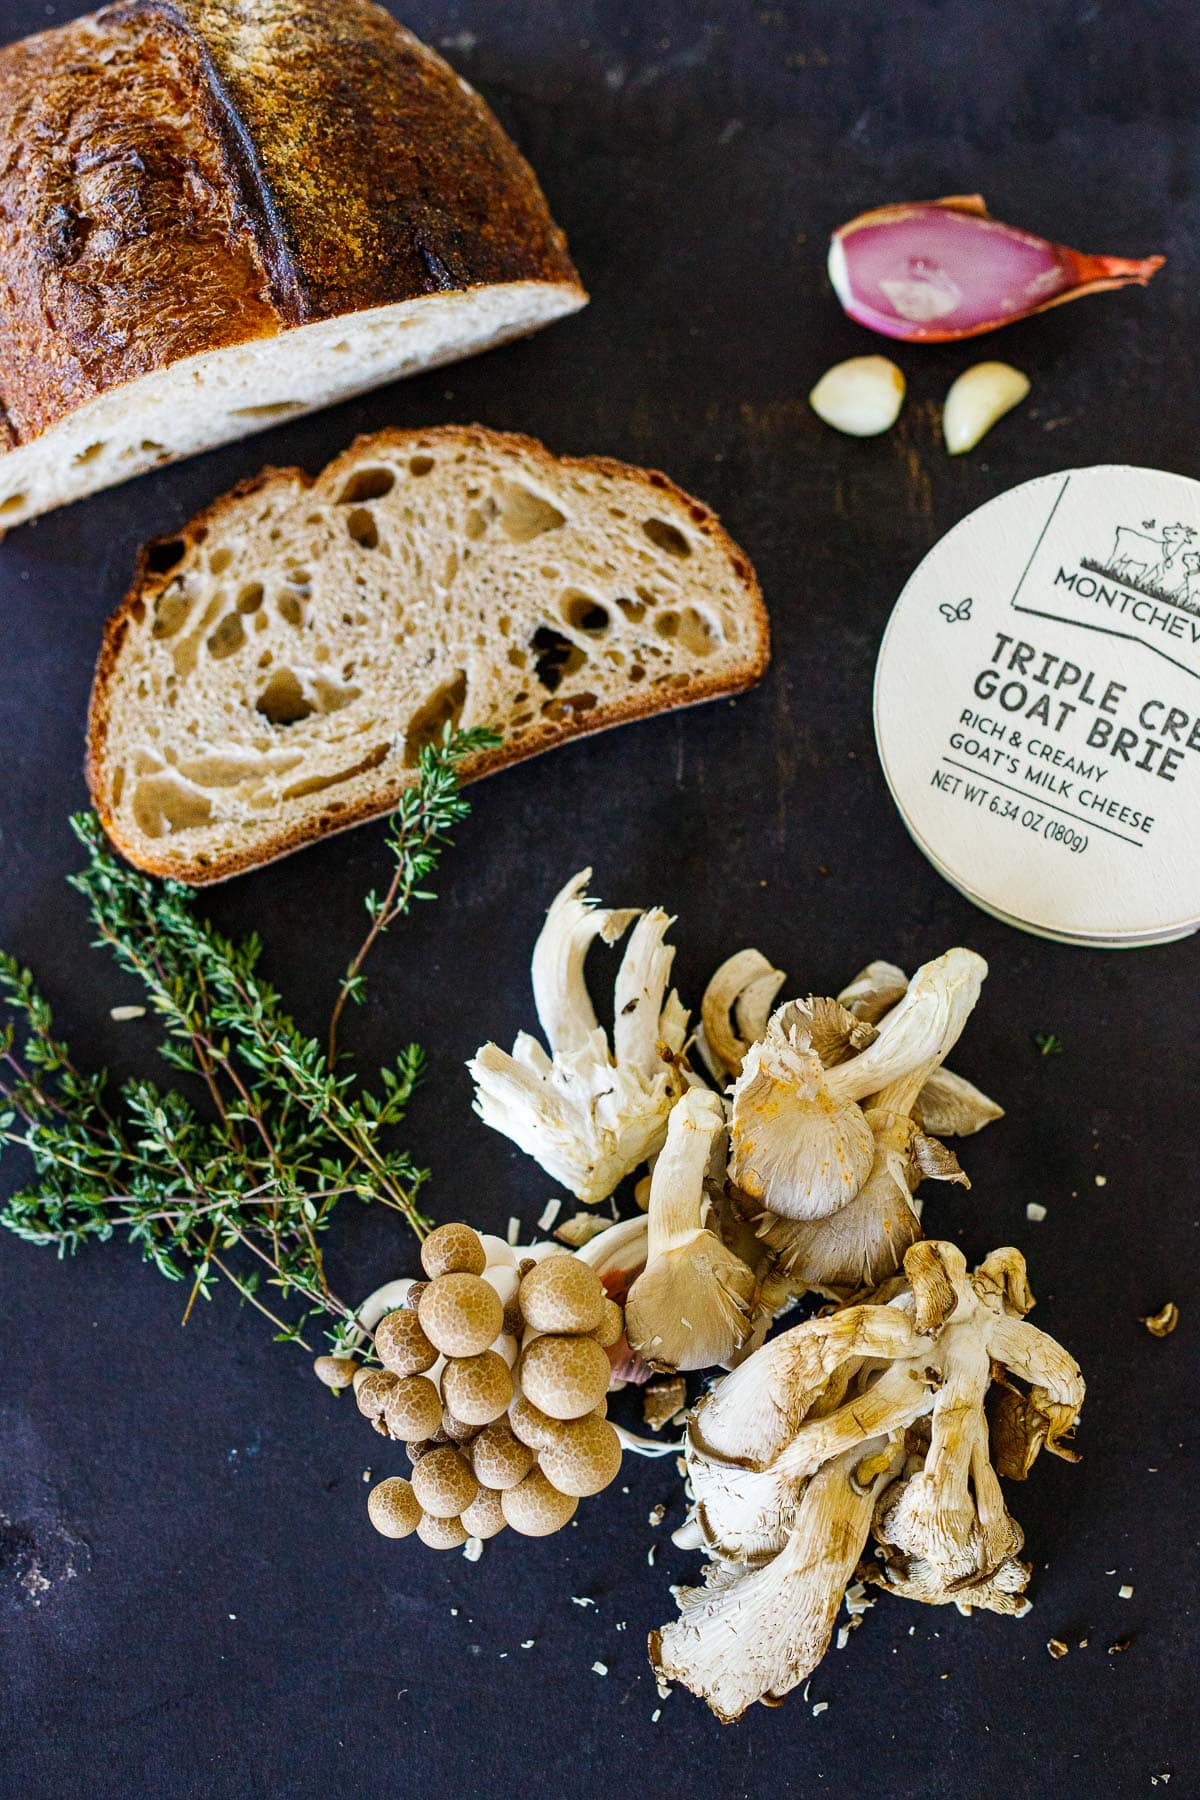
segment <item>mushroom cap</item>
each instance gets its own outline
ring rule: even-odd
[[[390,1436],[408,1442],[430,1437],[442,1420],[442,1402],[436,1385],[426,1375],[409,1375],[397,1379],[389,1394],[385,1408],[385,1416]]]
[[[592,1414],[564,1424],[553,1444],[540,1453],[541,1470],[560,1493],[582,1497],[599,1493],[615,1479],[621,1467],[622,1449],[616,1429],[605,1419]]]
[[[449,1550],[463,1546],[469,1534],[458,1518],[444,1518],[424,1512],[417,1526],[417,1535],[426,1546],[435,1550]]]
[[[508,1411],[508,1422],[513,1433],[521,1443],[538,1452],[553,1442],[561,1426],[559,1421],[546,1414],[525,1395],[521,1393],[514,1398]]]
[[[608,1350],[614,1348],[626,1331],[623,1307],[616,1301],[606,1296],[601,1322],[592,1334],[603,1349]]]
[[[406,1443],[405,1452],[411,1466],[415,1466],[429,1451],[436,1447],[432,1440],[428,1439],[419,1441]]]
[[[337,1392],[351,1385],[359,1365],[353,1358],[323,1355],[314,1359],[313,1367],[314,1373],[322,1384]]]
[[[415,1311],[403,1308],[388,1312],[376,1327],[374,1340],[375,1350],[385,1369],[400,1377],[422,1373],[431,1368],[439,1353],[426,1335]]]
[[[467,1425],[482,1426],[502,1417],[513,1397],[513,1382],[506,1359],[494,1350],[488,1349],[473,1357],[449,1359],[442,1372],[441,1382],[443,1399],[453,1416]]]
[[[540,1468],[535,1467],[518,1485],[503,1492],[501,1496],[503,1515],[507,1524],[520,1534],[535,1537],[551,1535],[564,1527],[577,1509],[577,1497],[564,1495],[552,1485]]]
[[[488,1348],[501,1331],[503,1324],[503,1306],[493,1287],[472,1273],[451,1272],[432,1281],[421,1298],[418,1317],[423,1330],[439,1351],[448,1356],[462,1357],[476,1355]]]
[[[418,1501],[425,1512],[441,1519],[456,1518],[474,1498],[479,1486],[467,1463],[458,1450],[450,1446],[442,1446],[429,1451],[413,1468],[412,1485]]]
[[[499,1491],[486,1487],[480,1487],[475,1499],[461,1514],[461,1523],[471,1535],[485,1540],[492,1538],[505,1528],[506,1522],[503,1511],[502,1496]]]
[[[479,1428],[456,1417],[449,1407],[443,1403],[440,1425],[444,1440],[466,1447]]]
[[[397,1378],[388,1371],[380,1369],[371,1369],[364,1371],[360,1370],[352,1381],[357,1405],[361,1413],[371,1421],[377,1430],[385,1431],[384,1417],[389,1399],[397,1383]]]
[[[396,1539],[407,1537],[417,1528],[423,1512],[409,1481],[399,1477],[390,1477],[374,1486],[368,1496],[368,1514],[373,1527],[385,1537]]]
[[[508,1420],[498,1419],[483,1428],[471,1444],[471,1460],[476,1477],[486,1489],[501,1490],[516,1486],[530,1470],[535,1460],[535,1451],[515,1434]]]
[[[411,1281],[409,1285],[402,1304],[403,1308],[414,1312],[418,1311],[420,1300],[429,1285],[427,1281]]]
[[[422,1267],[431,1281],[450,1273],[465,1273],[481,1276],[487,1265],[487,1255],[479,1234],[465,1223],[448,1223],[437,1228],[423,1242],[420,1255]]]
[[[520,1303],[526,1327],[544,1333],[590,1333],[598,1328],[604,1316],[605,1290],[594,1270],[569,1252],[557,1252],[538,1262],[520,1284]]]
[[[583,1336],[545,1335],[533,1340],[523,1351],[520,1366],[520,1378],[523,1394],[544,1413],[557,1420],[575,1419],[593,1410],[606,1394],[611,1372],[608,1356],[594,1338]]]

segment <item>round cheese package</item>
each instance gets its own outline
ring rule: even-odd
[[[1018,927],[1068,942],[1119,949],[1187,936],[1200,925],[1200,482],[1159,471],[1104,465],[1043,476],[1000,495],[954,526],[919,565],[897,602],[881,646],[875,684],[875,733],[886,779],[911,836],[941,873],[978,905]]]

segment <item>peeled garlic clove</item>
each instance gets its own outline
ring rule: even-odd
[[[828,274],[841,305],[854,320],[885,336],[919,342],[937,342],[973,336],[1085,294],[1136,283],[1144,286],[1165,261],[1160,255],[1138,260],[1086,255],[991,218],[980,195],[966,195],[933,201],[884,206],[861,214],[834,233],[829,251]]]
[[[835,365],[824,374],[809,394],[809,403],[822,421],[845,434],[861,437],[878,435],[888,430],[896,421],[905,396],[905,378],[897,366],[888,359],[878,356],[862,356]]]
[[[943,413],[943,433],[948,452],[952,455],[961,454],[973,448],[999,419],[1021,402],[1030,392],[1030,382],[1023,373],[1010,365],[999,362],[985,362],[973,366],[957,378],[947,393]]]

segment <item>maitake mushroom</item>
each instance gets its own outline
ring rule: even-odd
[[[660,908],[644,913],[604,909],[582,893],[592,873],[586,869],[569,882],[552,903],[533,955],[534,1004],[550,1050],[522,1031],[510,1056],[492,1042],[483,1046],[469,1065],[476,1084],[475,1109],[486,1122],[513,1140],[581,1201],[595,1205],[609,1196],[625,1176],[662,1147],[670,1111],[689,1083],[680,1063],[689,1016],[667,986],[674,950],[663,942],[672,921]],[[612,944],[637,919],[616,978],[612,1047],[597,1021],[584,979],[584,959],[595,937]]]
[[[890,1283],[871,1301],[805,1322],[771,1341],[717,1383],[689,1420],[687,1462],[696,1504],[678,1541],[705,1546],[713,1556],[703,1587],[679,1593],[680,1617],[650,1636],[650,1654],[660,1677],[688,1685],[724,1720],[737,1719],[754,1700],[776,1701],[809,1675],[828,1645],[841,1596],[873,1532],[884,1560],[862,1574],[911,1598],[1012,1613],[1024,1611],[1029,1567],[1018,1560],[1023,1535],[1007,1510],[992,1459],[1009,1475],[1026,1472],[1042,1446],[1073,1461],[1066,1442],[1082,1406],[1084,1386],[1078,1366],[1054,1340],[1024,1321],[1032,1302],[1022,1257],[1013,1249],[997,1250],[970,1275],[962,1254],[948,1242],[919,1242],[905,1254],[905,1280]],[[1002,1400],[993,1444],[985,1403],[995,1381]]]

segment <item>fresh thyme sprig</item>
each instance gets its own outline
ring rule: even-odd
[[[191,1092],[134,1079],[110,1096],[105,1074],[79,1072],[28,969],[0,953],[0,1008],[14,1015],[0,1027],[0,1149],[21,1145],[32,1159],[35,1180],[0,1208],[0,1222],[28,1241],[72,1252],[89,1237],[106,1241],[122,1231],[168,1279],[192,1282],[185,1320],[197,1296],[208,1300],[222,1277],[276,1326],[276,1337],[310,1348],[301,1333],[314,1316],[336,1323],[335,1342],[344,1344],[358,1327],[354,1311],[328,1286],[319,1242],[338,1200],[348,1195],[394,1207],[421,1237],[430,1226],[417,1201],[428,1174],[390,1142],[423,1070],[423,1053],[411,1044],[381,1073],[378,1093],[335,1065],[317,1040],[304,1034],[259,971],[262,947],[257,935],[232,940],[196,914],[193,890],[149,877],[118,860],[91,814],[72,820],[89,858],[71,884],[87,899],[99,943],[140,980],[165,1036],[159,1054],[191,1083]],[[349,998],[363,998],[365,958],[382,932],[428,890],[421,887],[468,806],[457,790],[461,759],[494,741],[487,733],[445,731],[441,742],[422,751],[417,784],[405,794],[388,838],[396,872],[384,897],[367,902],[373,928],[339,989],[334,1023]]]
[[[328,1037],[328,1063],[331,1068],[336,1065],[338,1028],[348,1000],[360,1005],[365,997],[364,963],[380,936],[416,902],[436,898],[432,892],[419,886],[436,867],[453,827],[467,816],[470,809],[458,786],[457,765],[464,757],[499,745],[500,738],[484,727],[456,733],[448,742],[448,754],[433,758],[423,754],[421,786],[405,791],[392,817],[387,841],[395,866],[389,887],[382,897],[373,889],[364,902],[371,924],[367,936],[344,976],[333,1008]]]

